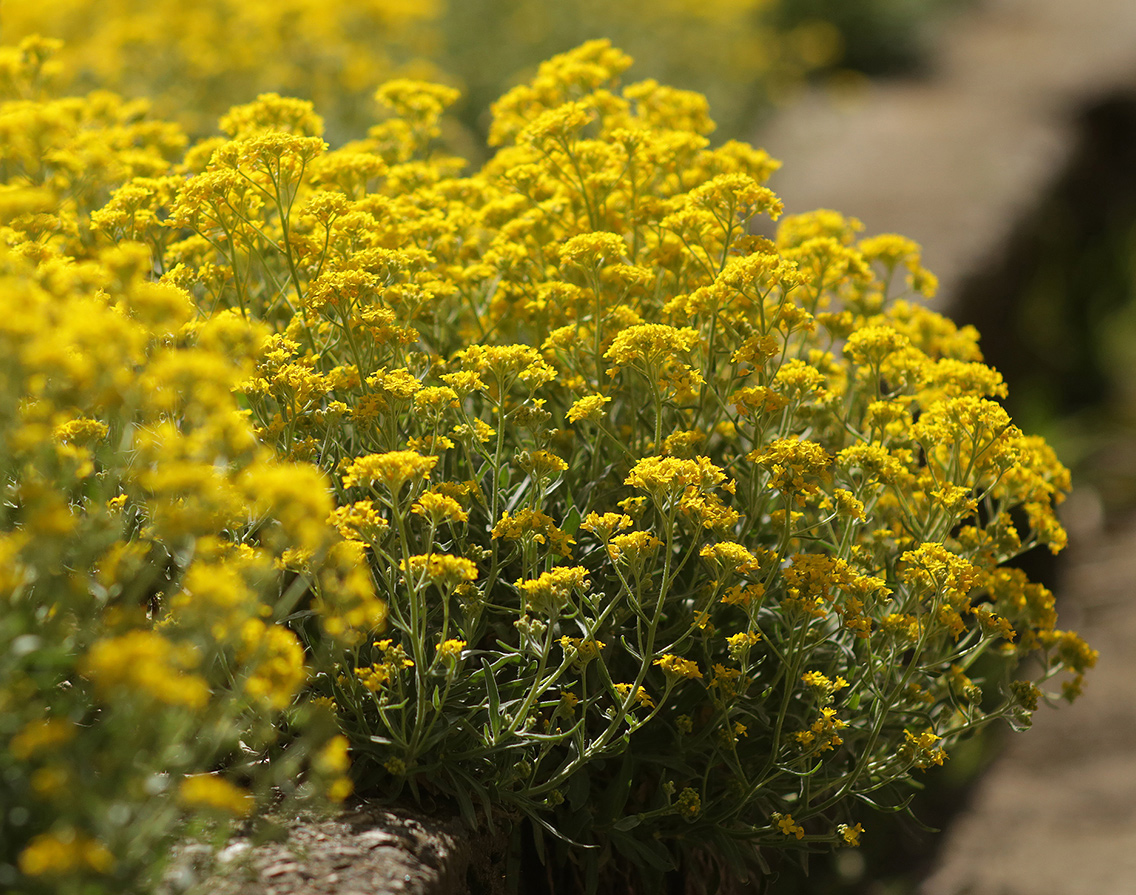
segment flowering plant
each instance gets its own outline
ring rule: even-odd
[[[75,89],[109,89],[153,102],[158,114],[183,124],[194,134],[210,133],[228,106],[269,90],[314,101],[338,140],[365,133],[370,111],[366,98],[382,80],[395,77],[433,78],[461,87],[466,97],[459,115],[472,133],[484,133],[485,107],[507,87],[528,76],[543,58],[591,38],[605,36],[634,51],[642,70],[661,81],[709,91],[720,120],[734,133],[750,128],[755,111],[786,100],[810,75],[839,63],[845,51],[855,54],[863,31],[883,30],[887,52],[912,45],[911,36],[891,26],[896,0],[875,0],[849,23],[832,24],[847,16],[807,0],[627,0],[615,5],[594,0],[562,0],[554,4],[531,0],[335,0],[200,0],[192,6],[172,0],[54,0],[42,3],[6,3],[0,10],[0,30],[10,44],[36,34],[64,42],[48,69]],[[903,0],[906,15],[921,20],[938,0]],[[883,57],[878,38],[868,48]],[[478,142],[468,139],[467,148],[478,153]]]
[[[325,601],[324,627],[335,628],[352,618],[367,631],[381,620],[383,608],[363,578],[337,564],[334,531],[322,521],[332,508],[316,469],[274,461],[260,449],[231,392],[252,367],[247,353],[259,331],[229,314],[183,328],[196,313],[185,294],[137,275],[149,265],[145,253],[112,249],[84,268],[47,258],[34,266],[5,248],[0,255],[0,352],[4,358],[0,403],[0,464],[4,501],[0,522],[0,744],[0,882],[23,891],[87,892],[93,878],[112,891],[145,888],[172,836],[188,829],[206,836],[219,820],[245,817],[274,794],[303,797],[322,791],[341,798],[349,792],[346,746],[326,711],[294,703],[308,676],[302,643],[281,621],[311,585],[283,577],[272,561],[288,548],[312,552]]]
[[[0,94],[0,118],[6,133],[0,168],[0,522],[0,890],[55,893],[145,891],[155,884],[173,837],[189,833],[213,838],[280,796],[289,804],[321,794],[340,800],[349,793],[347,745],[326,708],[296,700],[310,673],[302,641],[282,622],[315,600],[328,644],[350,640],[381,625],[385,609],[326,519],[334,506],[320,473],[310,465],[279,461],[258,442],[233,390],[253,372],[266,329],[229,312],[203,319],[184,291],[152,281],[150,252],[142,245],[94,247],[87,217],[124,180],[165,170],[184,140],[175,128],[139,119],[136,108],[104,93],[79,100],[39,96],[44,45],[31,41],[7,56],[13,96]],[[303,580],[281,567],[288,551],[304,551],[313,573]]]
[[[604,873],[646,880],[678,865],[709,867],[707,883],[763,868],[766,854],[857,845],[872,808],[900,805],[912,776],[945,760],[954,742],[999,717],[1024,728],[1049,682],[1063,673],[1062,694],[1072,700],[1096,655],[1074,634],[1057,629],[1052,594],[1004,563],[1028,549],[1065,544],[1055,512],[1069,478],[1047,445],[1015,428],[998,402],[1003,379],[982,363],[976,337],[918,303],[935,288],[914,243],[894,235],[859,237],[860,223],[829,210],[788,217],[766,182],[779,163],[741,142],[712,147],[705,99],[649,81],[620,86],[630,59],[603,41],[546,62],[534,82],[509,92],[493,107],[495,156],[474,174],[436,145],[452,89],[396,80],[378,91],[389,114],[360,142],[329,150],[310,104],[267,94],[222,119],[225,134],[120,179],[86,218],[57,206],[52,228],[31,211],[13,218],[3,238],[34,261],[39,276],[93,262],[115,271],[134,258],[129,288],[103,291],[127,310],[137,301],[195,302],[203,317],[185,332],[239,332],[250,357],[236,390],[256,440],[292,471],[251,477],[243,495],[309,495],[294,516],[277,500],[273,513],[299,532],[288,544],[212,515],[210,566],[218,576],[247,561],[242,548],[271,550],[303,595],[277,612],[279,640],[308,646],[308,702],[333,712],[350,745],[356,789],[365,794],[451,800],[472,826],[526,820],[542,856],[590,892]],[[213,617],[209,601],[172,599],[170,617]],[[773,240],[753,235],[755,223],[780,220]],[[207,383],[222,360],[201,361]],[[373,592],[387,603],[383,631]],[[187,486],[211,494],[202,474]]]

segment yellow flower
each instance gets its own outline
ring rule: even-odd
[[[458,394],[453,388],[444,386],[432,386],[423,388],[414,395],[414,405],[416,409],[440,413],[447,409],[456,409],[459,405]]]
[[[706,441],[706,433],[699,431],[676,431],[666,437],[663,444],[663,454],[688,458],[692,457],[697,453],[697,449]]]
[[[718,569],[719,573],[727,576],[735,574],[742,575],[759,570],[759,559],[745,547],[735,542],[724,541],[711,545],[707,545],[702,548],[699,555],[707,560]]]
[[[241,627],[242,647],[238,655],[239,660],[247,664],[250,671],[245,683],[245,692],[251,697],[277,710],[287,707],[308,678],[303,647],[295,634],[281,625],[267,624],[258,619],[247,619]]]
[[[328,523],[335,527],[345,539],[363,541],[370,544],[375,544],[380,540],[389,528],[389,522],[379,514],[372,501],[364,500],[337,508],[328,516]]]
[[[364,271],[352,270],[329,270],[323,272],[309,287],[304,296],[304,306],[313,311],[326,311],[333,314],[347,314],[358,304],[369,300],[379,285],[378,278],[374,275]]]
[[[779,393],[800,401],[809,400],[817,404],[822,403],[829,398],[829,392],[825,387],[827,383],[826,377],[819,369],[796,358],[789,358],[781,366],[773,380],[773,388]]]
[[[412,513],[428,517],[436,524],[443,522],[468,522],[468,514],[453,497],[432,491],[427,491],[420,496],[418,500],[412,507]]]
[[[754,645],[760,641],[761,635],[756,632],[751,631],[747,632],[741,632],[727,637],[728,650],[732,658],[736,660],[743,656],[750,646]]]
[[[204,707],[209,700],[211,691],[205,679],[189,672],[200,664],[198,649],[188,644],[175,644],[156,632],[137,630],[120,636],[105,638],[95,643],[80,664],[81,670],[94,684],[97,692],[105,698],[144,696],[168,705],[197,709]]]
[[[74,791],[75,787],[72,776],[63,765],[49,765],[35,770],[30,777],[31,789],[44,800],[58,800],[69,799]]]
[[[665,363],[691,351],[701,340],[697,330],[688,327],[678,328],[661,324],[640,324],[621,331],[615,338],[604,356],[618,365],[635,365],[647,371],[656,371]]]
[[[702,679],[703,675],[694,661],[681,658],[672,654],[665,654],[660,658],[655,660],[653,664],[661,667],[668,678],[673,681],[681,679]]]
[[[675,809],[678,814],[685,819],[692,820],[698,816],[701,812],[701,800],[697,792],[692,788],[686,786],[680,793],[675,805]]]
[[[350,778],[345,776],[341,776],[331,781],[327,789],[327,797],[331,803],[340,803],[346,800],[354,791],[354,784]]]
[[[585,517],[580,526],[583,530],[591,532],[599,539],[603,541],[609,540],[615,532],[630,527],[633,523],[631,518],[625,514],[609,513],[599,514],[592,512]]]
[[[553,523],[552,518],[540,511],[524,508],[511,515],[507,510],[492,530],[492,539],[521,540],[532,539],[535,543],[543,545],[547,544],[550,551],[561,556],[568,556],[575,541]]]
[[[847,339],[843,350],[846,355],[857,364],[870,365],[877,368],[887,357],[908,347],[911,343],[904,335],[892,327],[880,324],[862,327],[851,334]]]
[[[438,657],[444,660],[455,660],[460,658],[462,653],[466,646],[466,641],[458,639],[448,639],[443,642],[436,645],[436,652]]]
[[[559,642],[564,652],[566,660],[572,662],[578,666],[582,666],[595,659],[606,646],[604,642],[588,638],[582,639],[565,635],[560,637]]]
[[[744,588],[740,585],[735,585],[729,588],[721,598],[722,603],[728,605],[748,606],[755,601],[759,600],[764,596],[765,588],[762,583],[748,585]]]
[[[437,456],[423,456],[414,451],[401,450],[379,454],[373,454],[357,458],[348,465],[342,479],[344,486],[349,488],[359,485],[369,485],[384,484],[393,496],[397,496],[405,483],[420,481],[427,477],[438,461]]]
[[[85,418],[77,418],[57,426],[55,430],[55,436],[61,441],[73,444],[84,444],[105,438],[108,431],[107,425],[101,421]]]
[[[769,470],[768,488],[780,491],[801,500],[808,495],[817,493],[820,489],[815,480],[829,470],[831,458],[821,445],[815,442],[796,438],[788,438],[775,440],[763,449],[752,452],[746,457]]]
[[[942,594],[952,605],[961,606],[969,600],[970,593],[980,579],[979,569],[968,560],[952,552],[941,543],[927,542],[912,550],[906,551],[899,557],[901,565],[900,578],[916,591]]]
[[[458,352],[456,356],[464,370],[481,375],[488,373],[496,378],[501,388],[505,388],[518,379],[531,389],[535,389],[556,379],[556,371],[545,362],[536,349],[528,345],[516,344],[504,346],[472,345]],[[446,378],[447,383],[460,392],[457,380]]]
[[[655,704],[646,689],[641,686],[635,690],[635,699],[641,705],[647,708],[654,708]],[[618,694],[622,699],[626,699],[633,689],[633,685],[628,683],[614,683],[614,687]]]
[[[379,692],[392,676],[391,667],[385,663],[375,663],[368,667],[355,668],[354,673],[364,687],[374,693]]]
[[[328,775],[344,774],[350,766],[349,749],[349,741],[346,736],[337,735],[330,738],[313,759],[313,766],[321,773]]]
[[[608,232],[593,232],[574,236],[567,240],[560,250],[560,261],[584,268],[598,268],[607,262],[620,259],[626,255],[627,246],[623,238],[617,234]]]
[[[594,395],[589,395],[575,401],[566,414],[568,421],[573,423],[582,420],[596,422],[601,418],[605,404],[609,403],[613,400],[610,396]]]
[[[411,120],[432,123],[450,106],[460,98],[460,92],[454,88],[433,83],[403,78],[386,81],[375,93],[376,100],[391,108],[399,117]]]
[[[572,138],[585,126],[590,122],[592,116],[582,103],[565,103],[542,113],[520,133],[519,141],[530,143],[538,147],[545,147],[549,144],[562,144]]]
[[[192,808],[203,808],[219,811],[239,817],[245,817],[252,811],[255,800],[250,793],[216,774],[203,773],[189,776],[181,781],[178,788],[178,799],[185,805]]]
[[[74,737],[76,732],[75,725],[62,719],[49,718],[27,724],[11,738],[8,748],[14,758],[23,761],[70,742]]]
[[[114,857],[102,843],[71,828],[65,828],[60,831],[40,834],[34,837],[20,853],[17,863],[21,872],[30,877],[53,876],[64,876],[87,870],[102,874],[109,873],[115,865]]]
[[[836,710],[828,707],[821,709],[820,717],[807,729],[795,732],[793,736],[802,747],[812,751],[823,752],[833,750],[838,746],[842,745],[843,739],[838,733],[848,725],[844,721],[836,717]]]
[[[383,654],[389,666],[396,669],[404,669],[414,667],[414,661],[408,658],[402,645],[394,643],[391,639],[385,639],[375,643]]]
[[[742,673],[740,669],[728,668],[720,663],[715,663],[712,669],[713,673],[713,678],[709,686],[710,690],[716,694],[716,701],[726,705],[731,702],[737,697]],[[730,653],[733,657],[733,649]]]
[[[645,531],[635,531],[611,537],[607,550],[609,556],[613,562],[630,564],[634,568],[638,568],[646,558],[662,546],[662,541],[649,532]]]
[[[819,671],[810,671],[803,674],[801,678],[802,682],[817,691],[821,698],[826,701],[830,701],[833,694],[849,685],[843,677],[837,677],[833,681]]]
[[[759,184],[750,176],[738,173],[718,175],[690,192],[689,199],[691,205],[708,209],[720,222],[727,226],[734,222],[735,218],[745,222],[757,214],[766,213],[775,221],[783,210],[783,203],[771,190]]]
[[[901,750],[917,769],[925,769],[933,765],[942,765],[947,756],[946,752],[937,745],[941,738],[928,729],[917,734],[909,730],[904,730],[904,743]]]
[[[902,641],[913,643],[919,639],[923,629],[923,625],[918,618],[907,614],[899,613],[890,613],[881,620],[881,629]]]
[[[485,386],[478,373],[470,370],[464,370],[456,372],[443,374],[441,378],[459,396],[465,396],[473,392],[484,390]]]
[[[262,93],[252,102],[233,107],[220,121],[221,130],[233,137],[240,137],[267,130],[281,133],[317,136],[323,133],[323,120],[313,112],[312,102],[281,96],[275,93]]]
[[[548,612],[557,612],[565,606],[573,590],[584,590],[591,584],[587,578],[587,568],[577,567],[557,567],[541,574],[536,580],[517,580],[514,585],[526,596],[526,605],[538,610]]]
[[[476,565],[470,559],[444,554],[431,554],[409,556],[408,566],[406,561],[400,561],[399,567],[404,573],[408,572],[420,581],[423,577],[444,590],[452,590],[462,583],[476,580],[478,573]]]
[[[683,459],[667,457],[647,457],[638,461],[625,480],[625,484],[647,492],[657,500],[664,502],[679,496],[689,487],[703,492],[717,486],[726,480],[725,473],[708,458]]]
[[[517,459],[518,466],[537,480],[543,480],[548,479],[568,469],[568,464],[560,457],[546,450],[538,450],[530,452],[523,452]]]
[[[415,398],[423,388],[420,380],[403,367],[392,370],[381,370],[367,377],[366,382],[373,390],[373,397],[377,399],[379,408],[385,412],[394,407],[402,407]]]
[[[863,502],[856,498],[854,494],[846,489],[836,488],[833,493],[837,514],[842,517],[862,521],[866,520],[865,508]]]
[[[786,836],[792,836],[799,840],[803,838],[805,834],[804,828],[794,821],[791,814],[781,815],[775,813],[772,817],[776,822],[781,833]]]

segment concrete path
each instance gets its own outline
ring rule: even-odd
[[[974,9],[960,14],[946,26],[931,72],[925,79],[870,82],[859,94],[838,98],[816,91],[773,121],[754,140],[786,164],[770,183],[792,213],[825,206],[862,219],[869,232],[899,232],[924,244],[926,265],[939,275],[947,301],[967,274],[979,269],[1005,245],[1016,221],[1031,210],[1038,197],[1063,166],[1072,147],[1076,111],[1113,90],[1136,85],[1136,0],[977,0]]]

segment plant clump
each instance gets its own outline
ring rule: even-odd
[[[6,599],[20,621],[5,649],[44,673],[4,678],[3,699],[36,717],[0,730],[20,793],[39,812],[4,837],[4,859],[26,878],[113,873],[108,829],[86,815],[66,823],[41,773],[34,737],[115,735],[114,719],[156,703],[191,719],[215,705],[230,726],[258,731],[269,769],[330,715],[340,731],[304,761],[338,798],[349,752],[352,786],[366,796],[452,802],[471,826],[528,824],[543,858],[584,891],[624,874],[637,886],[676,866],[712,866],[716,879],[762,872],[770,855],[854,846],[871,833],[871,810],[904,805],[912,781],[976,729],[1000,718],[1022,729],[1043,697],[1075,698],[1096,653],[1057,623],[1052,594],[1006,563],[1027,550],[1065,545],[1055,510],[1070,481],[1047,444],[1016,429],[999,403],[1006,385],[982,360],[977,335],[922,306],[936,285],[913,242],[895,235],[861,237],[859,222],[830,210],[789,216],[766,183],[779,163],[745,143],[710,144],[713,124],[702,96],[646,82],[621,84],[629,58],[601,40],[545,63],[539,89],[521,85],[494,105],[494,157],[473,173],[437,143],[452,90],[407,80],[380,89],[388,114],[363,140],[331,149],[310,104],[269,94],[230,111],[220,136],[190,145],[109,95],[3,103],[0,122],[24,116],[26,141],[4,148],[5,301],[16,309],[0,325],[41,348],[5,351]],[[181,804],[242,817],[263,798],[203,759],[164,768]],[[244,768],[234,739],[219,768]],[[162,732],[171,750],[196,726]],[[773,239],[753,234],[776,220]]]

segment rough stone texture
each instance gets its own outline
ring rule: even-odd
[[[922,243],[926,265],[938,274],[948,303],[965,277],[1000,255],[1019,220],[1033,208],[1039,196],[1065,164],[1072,146],[1076,111],[1118,87],[1136,85],[1136,2],[1123,0],[981,0],[972,11],[959,15],[945,31],[930,74],[925,79],[875,82],[853,97],[813,92],[762,130],[754,140],[787,164],[770,182],[791,213],[829,207],[862,219],[868,232],[899,232]]]
[[[282,840],[256,845],[237,837],[207,863],[208,850],[191,847],[177,858],[164,886],[166,895],[186,890],[207,891],[212,895],[466,895],[470,876],[480,880],[479,890],[490,892],[496,888],[485,877],[487,872],[459,820],[441,820],[405,811],[359,805],[329,820],[294,819],[288,822]]]

